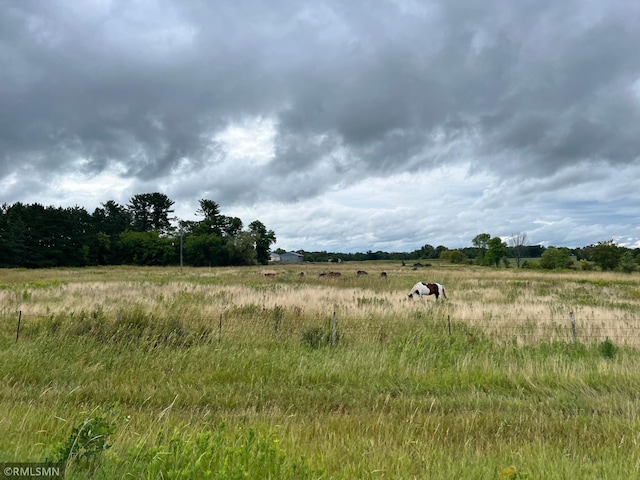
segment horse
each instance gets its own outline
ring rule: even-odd
[[[441,294],[445,298],[447,298],[444,286],[440,284],[436,283],[432,283],[418,282],[412,288],[407,297],[412,298],[414,294],[419,296],[420,300],[424,296],[435,295],[437,301]]]
[[[329,272],[324,272],[319,274],[319,277],[323,277],[336,278],[341,277],[341,273],[340,272],[336,272],[333,271]]]

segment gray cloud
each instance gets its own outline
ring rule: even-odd
[[[191,206],[196,198],[211,196],[222,205],[241,208],[264,202],[300,203],[365,180],[462,165],[473,175],[488,174],[496,185],[540,180],[532,188],[553,193],[562,187],[557,176],[564,171],[574,184],[592,181],[575,173],[576,168],[599,173],[601,168],[640,168],[640,57],[635,53],[640,42],[640,6],[624,0],[585,2],[520,2],[500,1],[471,4],[463,0],[420,2],[410,0],[325,2],[212,2],[160,0],[145,2],[21,2],[0,1],[0,61],[4,68],[0,89],[0,181],[7,185],[2,201],[21,201],[15,178],[28,175],[31,183],[69,175],[95,176],[113,171],[129,183],[132,195],[137,187],[161,185]],[[267,119],[274,125],[272,152],[258,165],[231,158],[215,137],[229,127],[257,117]],[[375,230],[370,223],[361,228]]]

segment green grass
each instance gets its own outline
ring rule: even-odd
[[[137,303],[112,309],[108,298],[102,304],[47,313],[46,289],[53,299],[67,283],[55,283],[56,271],[18,273],[17,282],[5,277],[1,282],[28,290],[30,298],[10,299],[26,311],[37,308],[39,315],[26,315],[20,340],[15,339],[15,316],[4,315],[0,330],[0,462],[58,460],[67,462],[67,478],[271,478],[275,479],[350,478],[476,478],[499,479],[633,478],[639,474],[640,408],[640,356],[636,349],[607,339],[576,343],[546,339],[525,343],[497,338],[481,324],[454,320],[451,336],[443,319],[453,303],[394,303],[385,293],[408,282],[392,278],[389,286],[374,278],[363,291],[345,296],[338,291],[358,286],[351,277],[331,285],[326,301],[341,305],[339,346],[304,340],[311,328],[327,333],[331,314],[321,315],[304,303],[269,303],[269,296],[320,284],[316,276],[300,280],[292,274],[270,284],[253,270],[211,269],[175,273],[174,281],[168,270],[128,269],[127,289],[139,290]],[[482,302],[519,302],[522,290],[539,284],[560,303],[567,297],[567,277],[515,278],[472,268],[473,275],[492,292],[471,306],[480,313]],[[91,270],[71,277],[59,271],[60,282],[119,282],[117,269],[102,272],[100,281]],[[451,285],[473,284],[466,269],[459,276],[444,269],[437,274]],[[254,296],[241,304],[233,285],[255,285]],[[218,336],[218,314],[205,309],[218,301],[224,316],[222,336]],[[590,296],[590,283],[576,282],[569,285],[579,296]],[[212,278],[220,289],[210,293],[199,288]],[[465,293],[459,288],[451,288],[453,299]],[[623,296],[634,289],[624,284],[619,288]]]

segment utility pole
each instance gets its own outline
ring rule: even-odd
[[[182,271],[183,263],[183,221],[176,216],[169,219],[170,220],[177,221],[178,223],[180,235],[179,257],[180,259],[180,268]]]
[[[183,228],[182,221],[179,221],[180,229],[180,268],[182,271],[183,263]]]

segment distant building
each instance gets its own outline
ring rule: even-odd
[[[280,262],[285,263],[300,263],[304,261],[304,256],[295,252],[286,252],[279,255],[280,259]]]

